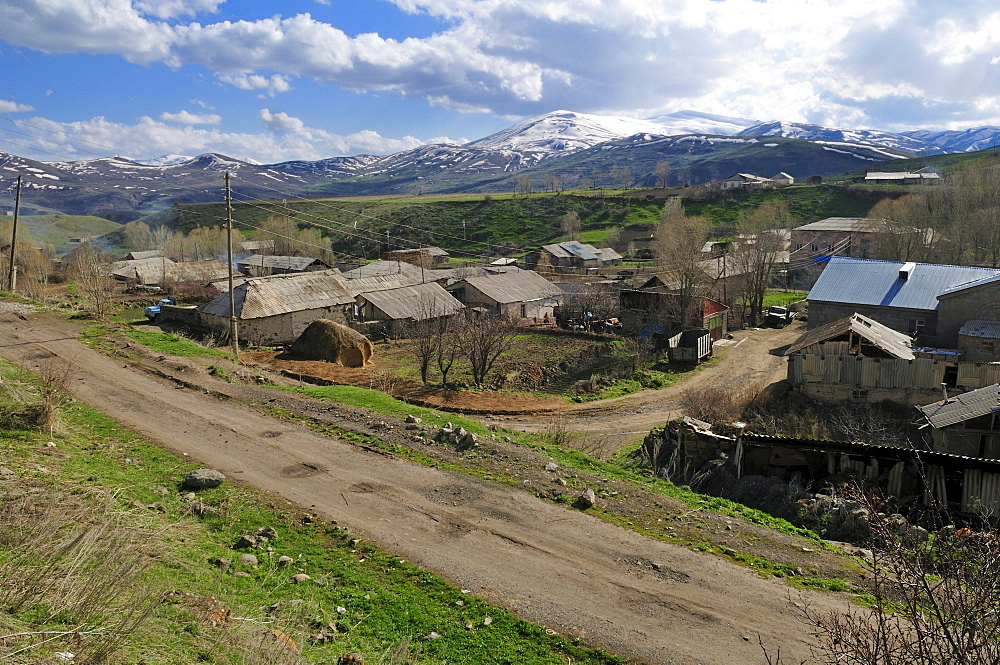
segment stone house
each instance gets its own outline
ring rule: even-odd
[[[563,290],[537,273],[528,269],[510,272],[487,272],[458,280],[446,287],[453,296],[467,307],[478,307],[487,309],[501,315],[522,320],[540,322],[554,322],[554,308],[563,301]]]
[[[623,259],[622,255],[610,248],[597,248],[592,245],[575,241],[570,241],[545,245],[525,257],[525,264],[531,270],[546,272],[578,272],[595,271],[602,268],[620,265]]]

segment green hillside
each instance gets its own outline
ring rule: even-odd
[[[23,224],[33,241],[37,243],[51,243],[55,248],[57,254],[63,254],[71,250],[75,245],[71,240],[110,233],[118,229],[119,225],[104,218],[90,215],[54,215],[19,215],[19,224]]]

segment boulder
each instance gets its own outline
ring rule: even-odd
[[[183,488],[189,490],[199,490],[217,487],[223,483],[226,479],[225,475],[215,469],[202,468],[189,473],[184,479],[182,483]]]
[[[596,503],[596,495],[592,488],[588,488],[579,495],[576,502],[579,507],[585,510],[593,507]]]

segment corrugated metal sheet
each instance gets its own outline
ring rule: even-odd
[[[403,274],[410,276],[414,275],[419,276],[425,272],[430,272],[412,264],[401,261],[388,261],[380,260],[354,269],[343,273],[346,278],[352,279],[382,275]]]
[[[963,336],[995,339],[1000,337],[1000,322],[996,321],[976,320],[970,320],[965,323],[959,331],[959,335]]]
[[[559,297],[563,293],[561,289],[534,271],[518,271],[472,277],[459,281],[456,285],[465,283],[473,287],[495,302],[502,304],[521,302],[528,302],[542,299]]]
[[[341,284],[351,297],[355,297],[361,294],[400,288],[426,282],[433,283],[430,279],[422,279],[418,269],[416,274],[408,273],[387,274],[341,280]]]
[[[417,321],[451,315],[463,309],[463,305],[437,283],[431,282],[387,290],[360,294],[359,298],[366,300],[371,303],[389,318],[395,320],[412,319]]]
[[[236,314],[239,319],[254,319],[306,310],[319,309],[354,303],[354,298],[344,286],[344,280],[338,270],[331,270],[248,279],[235,290]],[[220,316],[229,316],[228,294],[223,294],[200,308],[203,313]]]
[[[927,405],[917,407],[924,415],[930,425],[937,429],[969,420],[973,418],[995,412],[1000,412],[1000,385],[995,384],[972,391]]]
[[[898,358],[907,359],[914,358],[909,337],[865,316],[855,313],[820,326],[805,333],[788,348],[786,356],[797,352],[847,355],[852,352],[848,341],[828,341],[834,338],[852,334],[859,336],[888,354]],[[819,345],[822,349],[813,349]]]
[[[244,266],[278,270],[293,271],[303,271],[311,265],[320,261],[315,257],[282,256],[262,255],[256,254],[239,261],[237,265]]]
[[[902,262],[861,259],[846,257],[832,257],[806,299],[811,302],[815,301],[936,311],[938,304],[937,296],[951,288],[1000,275],[1000,271],[994,269],[920,263],[915,265],[907,280],[899,279],[899,271],[906,264]]]
[[[848,232],[874,232],[878,230],[877,223],[866,218],[848,217],[832,217],[821,220],[792,229],[792,231],[813,232],[837,231]]]
[[[984,511],[988,514],[996,514],[1000,506],[1000,474],[992,473],[979,469],[968,469],[964,471],[962,505],[963,512],[978,513]]]

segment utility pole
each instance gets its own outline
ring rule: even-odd
[[[13,223],[9,261],[8,280],[8,290],[13,293],[15,286],[15,276],[16,272],[15,263],[16,240],[20,197],[21,192],[22,176],[18,175],[16,182],[16,190]]]
[[[225,178],[226,191],[227,235],[227,258],[229,295],[230,321],[230,336],[234,358],[238,363],[239,359],[239,346],[238,341],[237,318],[235,314],[235,301],[233,272],[232,213],[230,179],[230,173],[226,171]]]

